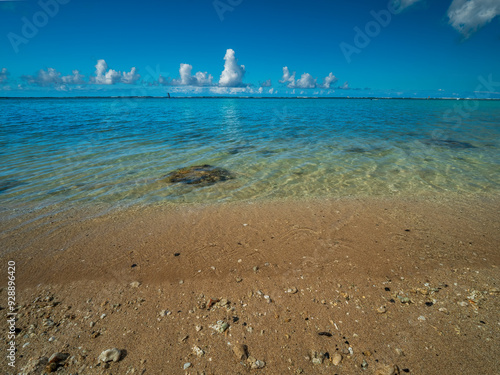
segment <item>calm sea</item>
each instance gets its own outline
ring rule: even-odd
[[[117,206],[158,203],[214,202],[286,198],[369,196],[416,196],[446,193],[497,194],[500,190],[500,101],[314,99],[19,99],[0,100],[0,204],[3,208],[110,203]],[[164,179],[165,175],[178,168],[205,164],[225,168],[236,178],[210,185],[168,184]]]

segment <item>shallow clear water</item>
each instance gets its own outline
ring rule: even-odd
[[[500,101],[415,100],[279,99],[13,99],[0,101],[0,204],[10,206],[88,203],[102,202],[120,205],[148,204],[154,202],[218,202],[265,198],[417,195],[450,192],[478,194],[498,193],[500,189]],[[229,169],[237,178],[207,186],[169,184],[161,179],[176,168],[207,164]]]

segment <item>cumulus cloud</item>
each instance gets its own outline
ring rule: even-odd
[[[327,89],[330,88],[331,85],[337,82],[338,79],[330,72],[328,76],[324,78],[324,80],[323,87]]]
[[[43,87],[54,86],[59,86],[68,84],[71,85],[78,85],[85,84],[84,76],[80,74],[78,70],[73,70],[71,75],[65,76],[61,76],[60,72],[53,68],[49,68],[46,70],[41,69],[35,76],[22,76],[22,79],[31,84]]]
[[[245,65],[238,65],[238,60],[236,59],[234,50],[228,49],[226,52],[224,59],[225,60],[224,69],[220,77],[219,82],[219,86],[224,87],[238,87],[245,86],[243,83],[243,79],[245,72]]]
[[[95,76],[91,78],[91,82],[96,84],[109,85],[115,84],[120,82],[128,84],[134,84],[140,79],[140,75],[137,73],[137,69],[134,66],[129,73],[125,72],[116,71],[112,69],[108,70],[108,66],[104,59],[99,59],[95,67],[96,69]]]
[[[284,68],[283,66],[283,75],[281,80],[278,81],[283,84],[287,84],[294,83],[295,81],[295,72],[292,73],[294,74],[290,74],[289,68],[285,66]]]
[[[64,76],[61,78],[63,83],[65,84],[69,84],[80,85],[85,84],[84,77],[82,74],[80,74],[78,70],[73,70],[72,73],[72,75]]]
[[[0,71],[0,83],[6,83],[10,74],[7,70],[7,68],[2,68]]]
[[[26,76],[22,76],[23,79],[30,84],[33,84],[39,86],[49,86],[59,84],[62,82],[61,73],[57,71],[53,68],[49,68],[46,70],[42,69],[38,71],[37,75],[33,76],[30,75]]]
[[[260,87],[270,87],[272,86],[272,82],[271,79],[269,79],[265,81],[260,83]]]
[[[449,8],[447,13],[449,20],[449,24],[459,32],[466,38],[483,26],[492,21],[496,16],[500,15],[500,0],[453,0],[453,1]]]
[[[192,66],[188,64],[180,64],[179,74],[180,78],[172,80],[169,84],[173,85],[186,86],[213,86],[213,79],[212,75],[211,75],[206,72],[197,72],[193,77],[192,72]],[[165,82],[164,85],[168,81],[163,81]]]
[[[303,73],[300,79],[297,80],[294,85],[289,84],[288,87],[292,88],[294,87],[298,88],[311,89],[316,87],[317,85],[316,79],[312,77],[313,76],[308,73]]]
[[[121,76],[120,72],[110,69],[108,71],[108,66],[104,59],[99,59],[95,67],[96,69],[95,73],[95,77],[93,77],[92,82],[99,84],[104,84],[109,85],[114,84],[120,81]]]
[[[128,84],[134,84],[140,79],[140,75],[137,73],[137,69],[134,67],[133,67],[130,72],[123,72],[122,77],[122,82]]]
[[[312,89],[320,87],[325,88],[329,88],[333,83],[337,82],[337,78],[330,72],[328,76],[324,78],[323,84],[321,85],[318,84],[316,79],[309,73],[302,73],[301,78],[296,80],[296,72],[291,73],[288,67],[284,66],[283,69],[283,74],[282,78],[279,82],[286,85],[289,88]]]

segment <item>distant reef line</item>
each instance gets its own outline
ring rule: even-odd
[[[438,98],[434,97],[424,98],[402,97],[318,97],[310,96],[306,97],[302,96],[290,97],[291,96],[283,97],[268,97],[246,96],[179,96],[175,97],[159,96],[76,96],[72,97],[68,96],[66,97],[46,96],[44,97],[0,97],[0,100],[14,100],[53,99],[173,99],[171,100],[180,99],[264,99],[268,100],[285,99],[310,99],[333,100],[345,99],[350,100],[469,100],[492,101],[500,101],[500,98]]]

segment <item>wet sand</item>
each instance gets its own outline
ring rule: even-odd
[[[427,198],[376,198],[225,204],[210,206],[157,206],[122,210],[100,215],[80,210],[38,218],[39,212],[14,217],[10,212],[1,220],[1,262],[6,276],[8,260],[15,260],[18,310],[16,371],[2,365],[7,373],[42,374],[47,368],[47,358],[58,351],[70,355],[52,368],[60,374],[242,374],[253,372],[264,374],[441,374],[497,374],[500,355],[499,287],[500,201],[497,197]],[[97,359],[104,350],[113,348],[122,350],[119,362],[102,363]],[[7,306],[6,277],[1,278],[0,307]],[[242,360],[232,349],[246,344],[250,360]],[[212,328],[220,320],[229,326],[223,333]],[[7,325],[0,325],[1,340],[6,345]]]

